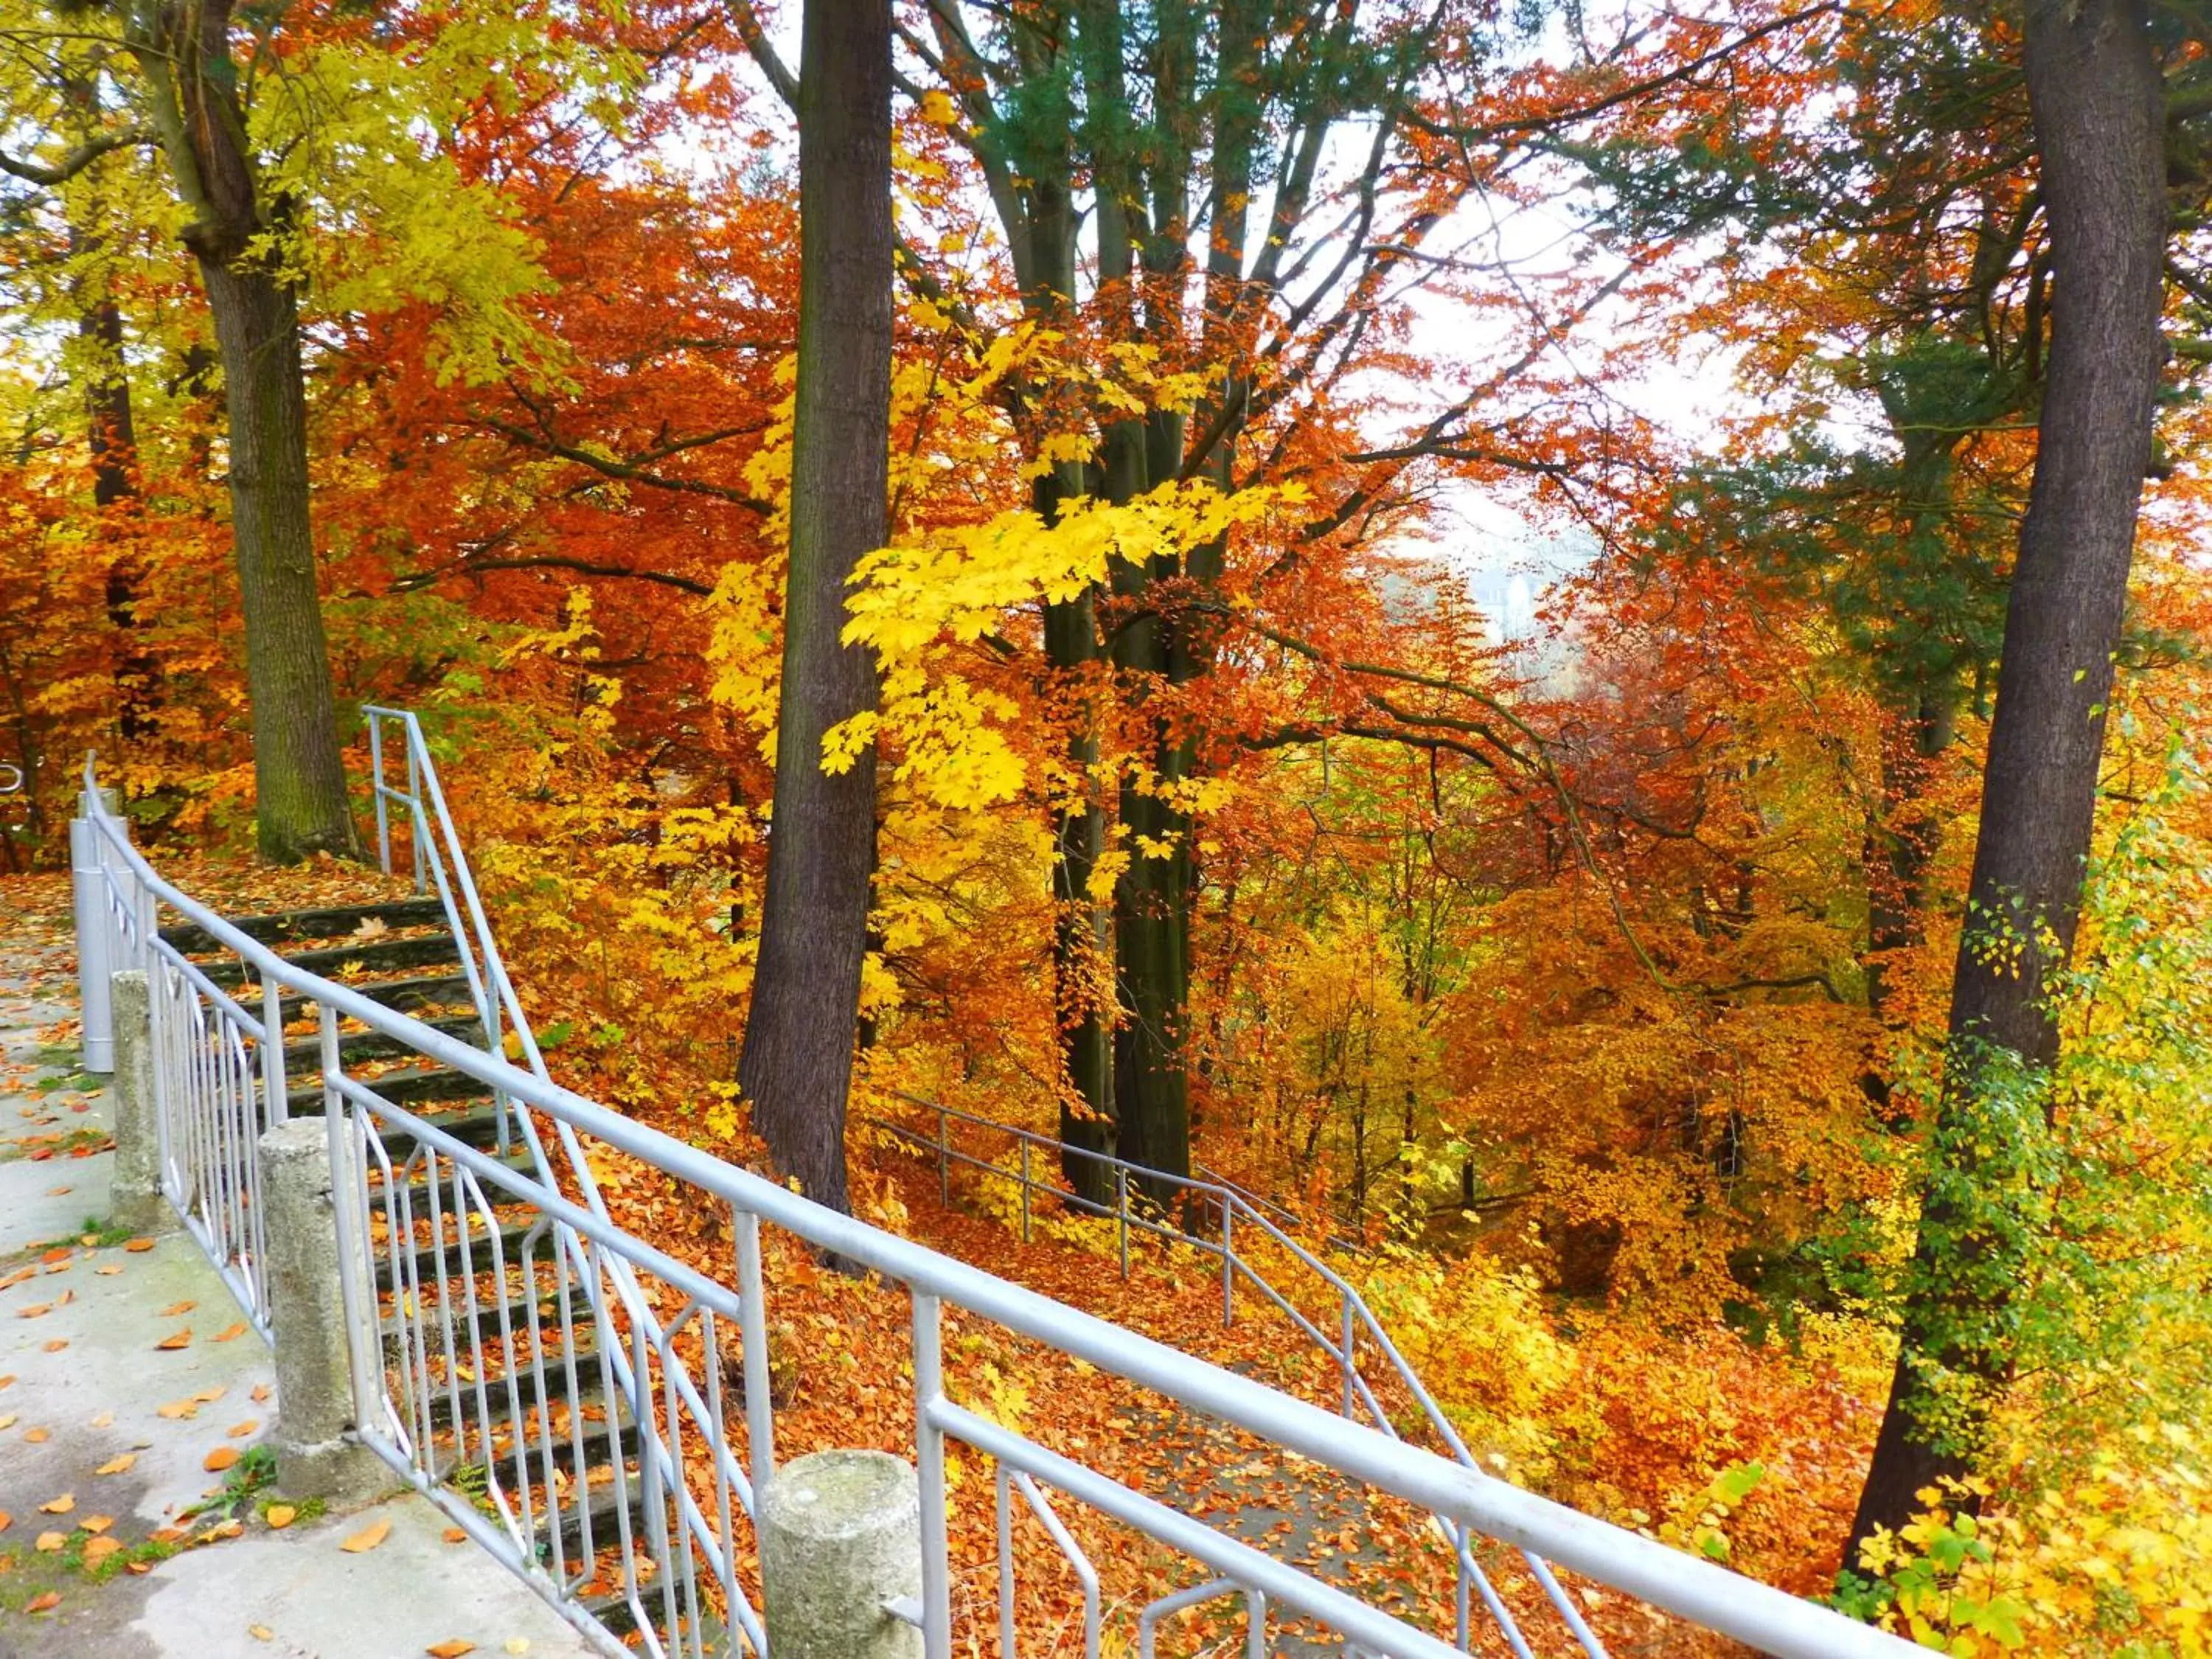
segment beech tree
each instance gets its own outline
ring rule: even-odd
[[[800,267],[790,531],[769,851],[757,975],[738,1076],[775,1164],[820,1203],[848,1208],[844,1130],[873,866],[875,788],[874,750],[866,744],[836,773],[824,769],[824,734],[876,706],[873,653],[842,641],[848,583],[860,558],[886,542],[893,267],[890,151],[890,0],[810,0],[805,10],[797,98],[799,149]]]
[[[2058,1058],[2058,1028],[2047,998],[2077,928],[2142,489],[2152,460],[2154,420],[2165,349],[2161,331],[2167,219],[2164,88],[2142,0],[2039,0],[2027,8],[2024,55],[2052,266],[2051,344],[2034,474],[2010,587],[1971,887],[1953,991],[1947,1060],[1894,1381],[1853,1527],[1854,1540],[1905,1524],[1922,1505],[1917,1492],[1970,1468],[1987,1392],[2008,1375],[2008,1306],[2015,1273],[2006,1208],[2039,1127],[2033,1080]]]

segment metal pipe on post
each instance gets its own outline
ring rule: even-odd
[[[1021,1236],[1024,1245],[1031,1242],[1030,1203],[1031,1178],[1030,1174],[1030,1142],[1025,1138],[1019,1142],[1020,1171],[1020,1206]]]
[[[938,1149],[939,1159],[940,1205],[950,1208],[949,1183],[949,1133],[946,1113],[941,1107],[938,1113]]]
[[[82,1066],[88,1073],[106,1076],[114,1071],[114,1046],[109,976],[129,963],[115,960],[101,836],[92,815],[104,808],[112,813],[112,792],[102,790],[100,796],[85,795],[81,813],[70,820],[73,910],[78,961]]]

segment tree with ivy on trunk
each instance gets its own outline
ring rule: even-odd
[[[2042,1126],[2036,1081],[2058,1059],[2059,1033],[2048,994],[2073,945],[2093,830],[2107,707],[2120,647],[2140,495],[2153,459],[2153,428],[2166,349],[2161,330],[2168,222],[2166,94],[2144,0],[2037,0],[2027,9],[2025,63],[2052,268],[2051,339],[2033,478],[2011,582],[1966,917],[1955,969],[1946,1059],[1892,1390],[1853,1526],[1853,1546],[1923,1509],[1920,1492],[1971,1470],[1990,1397],[2009,1378],[2020,1220],[2010,1212],[2017,1187],[2028,1182]]]

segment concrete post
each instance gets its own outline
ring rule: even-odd
[[[115,1224],[142,1235],[166,1230],[174,1224],[174,1216],[161,1190],[161,1132],[155,1102],[149,979],[143,970],[124,970],[111,975],[111,1010],[113,1025],[115,1070],[113,1085],[115,1154],[112,1168],[110,1211]]]
[[[800,1458],[776,1472],[767,1486],[760,1534],[765,1629],[774,1659],[919,1659],[924,1650],[920,1629],[885,1611],[885,1603],[900,1597],[917,1609],[922,1584],[919,1487],[915,1468],[896,1457],[874,1450],[830,1450]]]
[[[273,1334],[278,1408],[275,1435],[278,1487],[290,1497],[319,1497],[337,1505],[363,1502],[392,1490],[398,1482],[387,1466],[357,1438],[351,1370],[346,1342],[339,1241],[333,1209],[331,1167],[325,1121],[312,1117],[290,1120],[263,1133],[258,1149],[267,1246],[266,1281]]]

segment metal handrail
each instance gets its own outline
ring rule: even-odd
[[[1073,1209],[1115,1222],[1122,1237],[1121,1269],[1127,1273],[1127,1237],[1131,1231],[1151,1233],[1216,1257],[1223,1262],[1224,1327],[1233,1323],[1235,1278],[1240,1273],[1336,1362],[1344,1383],[1342,1410],[1349,1417],[1357,1401],[1388,1433],[1399,1434],[1358,1367],[1357,1332],[1368,1333],[1450,1455],[1470,1468],[1480,1467],[1462,1437],[1352,1285],[1274,1221],[1244,1189],[1225,1181],[1176,1176],[896,1090],[892,1096],[935,1114],[939,1132],[934,1139],[892,1120],[860,1114],[860,1121],[929,1146],[939,1154],[941,1196],[950,1165],[961,1164],[1018,1183],[1022,1192],[1022,1231],[1025,1243],[1030,1237],[1030,1196],[1047,1193]],[[1237,1219],[1270,1239],[1322,1283],[1339,1303],[1340,1335],[1334,1340],[1234,1247]],[[1209,1237],[1133,1208],[1131,1188],[1166,1185],[1200,1200],[1223,1216],[1219,1237]],[[1114,1205],[1100,1204],[1055,1182],[1035,1178],[1031,1149],[1083,1158],[1112,1173],[1115,1193]],[[951,1145],[947,1127],[955,1121],[1016,1139],[1024,1154],[1015,1171],[967,1153]]]
[[[1222,1262],[1224,1328],[1233,1324],[1235,1281],[1239,1273],[1337,1365],[1342,1382],[1341,1414],[1350,1419],[1363,1407],[1377,1429],[1395,1439],[1405,1438],[1358,1365],[1358,1334],[1364,1329],[1449,1455],[1465,1468],[1480,1471],[1480,1466],[1452,1423],[1355,1288],[1263,1213],[1244,1190],[1229,1182],[1178,1176],[952,1108],[902,1091],[891,1091],[893,1097],[935,1113],[939,1132],[933,1142],[906,1126],[869,1115],[861,1121],[936,1149],[939,1156],[940,1200],[949,1201],[949,1170],[956,1163],[1018,1183],[1022,1234],[1025,1244],[1031,1238],[1031,1193],[1048,1192],[1071,1208],[1117,1223],[1121,1277],[1129,1277],[1131,1231],[1147,1232],[1218,1257]],[[1334,1292],[1339,1304],[1339,1334],[1334,1340],[1235,1248],[1235,1221],[1240,1215]],[[1460,1577],[1454,1603],[1458,1639],[1465,1645],[1472,1628],[1474,1595],[1478,1595],[1519,1659],[1531,1657],[1515,1620],[1476,1561],[1466,1532],[1439,1520],[1438,1532],[1453,1553]],[[1213,1239],[1136,1212],[1131,1206],[1131,1188],[1164,1184],[1218,1208],[1221,1231]],[[1115,1200],[1110,1207],[1032,1176],[1032,1148],[1086,1159],[1112,1173]],[[1585,1655],[1602,1659],[1604,1650],[1543,1559],[1524,1550],[1525,1565]],[[1015,1172],[952,1147],[948,1126],[955,1120],[1013,1138],[1021,1149]]]
[[[653,1276],[687,1299],[674,1322],[628,1334],[668,1363],[675,1328],[693,1316],[734,1318],[743,1328],[751,1480],[735,1491],[743,1501],[772,1466],[773,1431],[757,1227],[767,1222],[818,1251],[856,1263],[910,1293],[924,1547],[921,1615],[927,1659],[951,1659],[951,1572],[946,1530],[945,1441],[951,1438],[1170,1546],[1274,1606],[1320,1621],[1364,1649],[1406,1659],[1443,1659],[1460,1649],[954,1402],[943,1381],[940,1304],[946,1304],[1425,1509],[1451,1527],[1532,1552],[1638,1601],[1784,1659],[1902,1659],[1920,1649],[1628,1530],[1612,1526],[824,1207],[338,984],[295,967],[163,879],[94,805],[103,856],[131,887],[132,903],[166,902],[258,972],[266,988],[319,1005],[332,1150],[352,1162],[386,1123],[403,1129],[449,1166],[457,1198],[526,1204],[560,1239],[568,1259],[590,1261],[593,1315],[601,1330],[621,1332],[597,1294],[605,1257]],[[544,1178],[470,1148],[346,1073],[337,1029],[348,1018],[507,1096],[557,1126],[567,1141],[585,1135],[687,1186],[694,1199],[728,1207],[738,1243],[734,1288],[678,1261]],[[650,1395],[640,1398],[641,1481],[684,1492],[687,1462],[672,1451]],[[364,1333],[360,1305],[367,1287],[344,1278],[356,1365],[382,1363],[373,1319]],[[557,1601],[579,1627],[605,1634],[536,1564],[503,1551],[501,1559]],[[658,1581],[664,1594],[676,1583],[674,1547],[659,1534],[647,1541],[672,1568]],[[485,1517],[469,1510],[463,1524],[485,1543],[499,1542]],[[729,1464],[716,1431],[714,1467]],[[696,1649],[696,1626],[674,1638]]]

